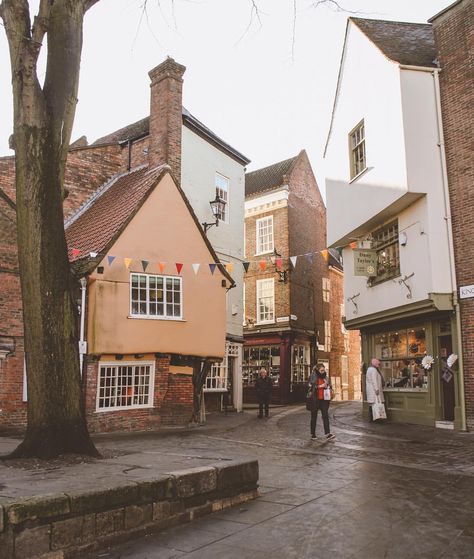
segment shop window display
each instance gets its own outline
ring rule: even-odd
[[[269,373],[273,381],[273,386],[278,386],[279,382],[280,368],[280,348],[277,344],[273,346],[258,346],[244,347],[244,354],[242,370],[243,384],[245,386],[253,385],[261,368],[265,368]]]
[[[385,381],[385,389],[428,390],[428,373],[422,366],[421,361],[426,352],[426,333],[424,327],[411,328],[379,333],[375,335],[375,355],[381,362],[380,369]]]

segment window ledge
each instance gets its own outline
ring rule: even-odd
[[[274,250],[275,249],[272,249],[264,252],[256,253],[255,252],[254,256],[265,256],[263,255],[273,254]]]
[[[127,317],[128,319],[149,320],[171,321],[176,322],[185,322],[187,321],[183,318],[173,317],[166,317],[139,315],[128,315]]]
[[[203,391],[205,392],[220,393],[224,393],[228,392],[228,389],[224,388],[204,388]]]
[[[357,180],[369,170],[369,167],[365,167],[362,171],[357,174],[357,175],[350,179],[349,184]]]
[[[114,412],[119,411],[121,411],[119,412],[131,410],[129,411],[140,409],[151,409],[154,407],[152,403],[147,405],[137,405],[125,406],[121,406],[106,408],[99,408],[95,410],[95,413]]]
[[[257,322],[254,324],[257,326],[264,325],[275,324],[275,321],[273,320],[269,321],[265,321]]]

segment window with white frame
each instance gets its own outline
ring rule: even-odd
[[[324,303],[325,302],[330,302],[330,279],[328,278],[324,278],[323,276],[322,280],[323,298]]]
[[[256,254],[262,254],[272,252],[274,249],[273,219],[273,215],[265,217],[256,220]]]
[[[364,121],[362,120],[349,134],[350,163],[350,179],[354,178],[367,168],[366,159],[365,136],[365,130]]]
[[[310,346],[298,345],[292,345],[292,383],[300,383],[307,382],[309,378],[310,374]]]
[[[230,182],[228,178],[216,172],[215,179],[216,194],[220,198],[225,202],[226,202],[220,219],[227,224],[229,221],[229,184]]]
[[[257,323],[270,323],[274,322],[274,278],[269,279],[257,280],[256,284],[257,288]]]
[[[131,303],[130,308],[131,316],[172,319],[182,319],[182,278],[173,276],[160,276],[145,274],[132,273],[130,282],[131,290]]]
[[[222,362],[213,364],[206,379],[205,391],[227,391],[228,389],[229,360],[235,358],[239,355],[239,345],[226,342],[226,352]]]
[[[97,397],[97,411],[124,409],[153,407],[154,362],[135,362],[121,363],[115,362],[100,364],[99,369],[99,377]]]
[[[325,344],[324,342],[325,347],[325,351],[327,352],[331,351],[331,322],[326,320],[324,321],[325,339]]]

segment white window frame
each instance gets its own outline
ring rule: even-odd
[[[161,320],[183,320],[183,278],[179,276],[169,276],[149,274],[134,272],[130,274],[130,318]],[[133,313],[133,307],[132,291],[133,289],[133,279],[134,275],[138,277],[142,276],[146,278],[146,313]],[[149,286],[150,278],[159,278],[163,280],[163,315],[154,314],[150,314],[150,288]],[[167,287],[167,280],[179,280],[179,297],[180,315],[167,315],[167,303],[166,299]]]
[[[266,279],[256,280],[256,310],[257,324],[270,324],[275,322],[275,297],[274,278],[264,278]],[[272,302],[272,306],[271,310],[272,318],[262,319],[260,313],[260,300],[264,298],[269,298]],[[271,295],[267,295],[263,298],[261,294],[265,284],[270,285],[271,283]]]
[[[331,351],[331,322],[330,320],[326,320],[324,321],[325,339],[324,343],[325,349],[326,353],[327,352]]]
[[[365,123],[363,118],[348,134],[349,142],[350,166],[350,180],[352,181],[363,173],[367,168],[367,158],[365,140]],[[359,169],[358,166],[358,156],[361,151],[363,155],[362,163],[363,161],[363,167]]]
[[[153,408],[154,398],[155,370],[155,363],[152,361],[114,361],[110,362],[99,362],[96,395],[96,412],[100,413],[112,411],[125,410]],[[149,378],[148,401],[146,404],[117,405],[108,407],[100,407],[101,399],[100,395],[101,385],[101,375],[102,369],[111,368],[119,368],[122,367],[150,367]],[[118,396],[116,393],[115,398],[126,397],[131,397],[127,395],[123,396],[124,395]],[[133,381],[132,386],[135,386],[134,380],[136,372],[136,369],[133,374]],[[139,396],[134,394],[133,394],[132,398]],[[117,371],[115,378],[117,380],[118,373]],[[117,384],[115,384],[115,389],[117,389]]]
[[[330,301],[330,287],[331,289],[330,283],[330,279],[328,278],[323,277],[322,280],[323,300],[325,302],[329,303]]]
[[[219,220],[226,224],[230,223],[229,222],[230,195],[229,197],[230,190],[230,179],[222,174],[217,172],[215,174],[215,187],[216,193],[220,198],[226,202],[224,209],[224,216]],[[217,183],[222,180],[223,182],[220,184]]]
[[[273,215],[269,215],[256,220],[256,256],[264,254],[272,253],[274,250],[274,234],[273,219]],[[264,227],[268,227],[267,223],[271,224],[271,232],[269,241],[265,243],[261,242],[261,237],[260,233]]]

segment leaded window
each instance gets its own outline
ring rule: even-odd
[[[115,363],[101,364],[99,368],[99,383],[97,394],[97,409],[102,410],[139,408],[151,407],[153,402],[153,393],[154,363]]]
[[[182,278],[171,276],[158,276],[146,274],[140,274],[132,273],[131,278],[131,315],[135,317],[169,318],[182,319]]]

